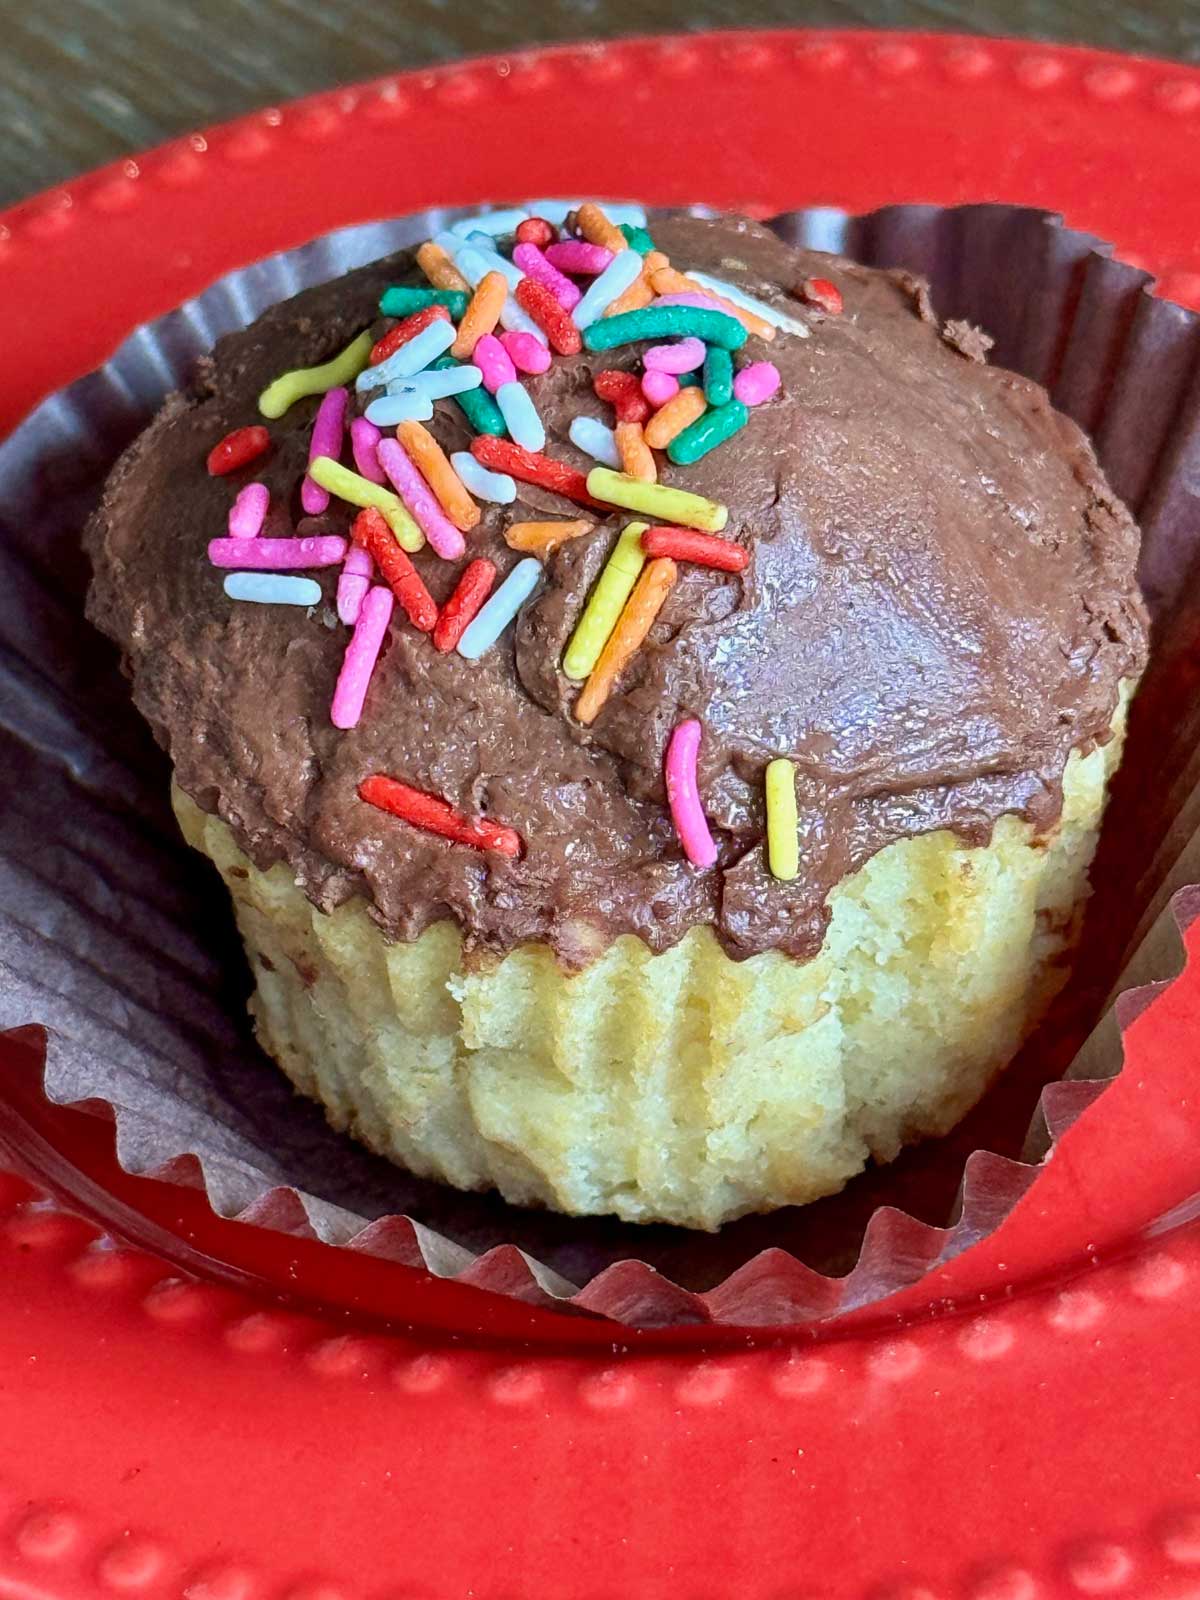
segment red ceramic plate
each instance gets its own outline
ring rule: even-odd
[[[1051,1596],[1200,1596],[1200,1488],[1194,1431],[1200,1404],[1200,1232],[1191,1223],[1200,1105],[1194,1090],[1200,983],[1189,971],[1128,1030],[1126,1071],[1064,1139],[1034,1195],[986,1242],[860,1322],[732,1350],[702,1333],[656,1338],[555,1317],[431,1281],[421,1331],[386,1328],[391,1266],[217,1220],[188,1192],[122,1176],[103,1123],[41,1105],[16,1049],[5,1059],[7,1158],[36,1181],[0,1172],[0,1597],[138,1595],[193,1600],[547,1600],[1051,1600]],[[857,211],[891,201],[1004,199],[1055,208],[1159,274],[1172,297],[1200,304],[1200,202],[1192,154],[1200,118],[1200,72],[1090,52],[919,35],[744,33],[572,48],[486,61],[338,92],[189,138],[29,202],[0,218],[0,427],[103,358],[129,328],[179,302],[231,267],[341,224],[441,203],[470,204],[535,192],[634,193],[656,204],[701,200],[760,213],[824,202]],[[151,1249],[118,1246],[50,1198],[58,1192]]]

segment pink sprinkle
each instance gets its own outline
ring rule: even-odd
[[[320,568],[340,564],[346,554],[347,542],[343,537],[328,535],[305,538],[214,538],[208,544],[208,556],[213,565],[224,568],[240,568],[274,571]]]
[[[733,392],[738,400],[750,407],[760,404],[775,394],[781,383],[781,376],[777,367],[770,361],[761,361],[749,365],[737,372],[733,381]]]
[[[331,705],[331,720],[334,726],[344,730],[355,727],[360,719],[367,691],[393,611],[394,597],[389,587],[377,585],[363,598],[352,636],[346,648]]]
[[[534,243],[520,243],[513,250],[513,261],[526,275],[546,288],[564,309],[570,311],[577,305],[582,297],[582,291],[559,271]]]
[[[655,407],[660,407],[677,394],[680,388],[679,380],[672,374],[661,370],[651,369],[643,374],[641,380],[641,389],[646,399]]]
[[[706,869],[716,862],[717,853],[699,797],[697,779],[697,758],[702,730],[699,720],[689,718],[674,729],[668,744],[665,762],[666,789],[671,816],[687,859],[695,866]]]
[[[360,475],[377,484],[384,484],[385,476],[377,461],[376,452],[382,436],[379,428],[364,417],[358,417],[351,422],[350,429],[353,459]]]
[[[238,493],[228,515],[228,530],[231,537],[244,539],[255,538],[260,534],[270,502],[270,493],[266,485],[259,481],[245,485]]]
[[[654,305],[679,305],[714,310],[728,316],[733,316],[729,309],[712,297],[698,292],[689,291],[656,297]]]
[[[604,247],[580,240],[564,240],[548,246],[545,252],[545,259],[554,267],[562,272],[591,276],[598,275],[608,266],[613,258],[612,252]]]
[[[352,544],[347,554],[338,580],[336,601],[339,620],[347,625],[352,626],[357,622],[363,600],[374,576],[374,562],[369,552],[360,545]]]
[[[643,356],[643,364],[647,371],[654,370],[672,374],[678,374],[694,371],[704,363],[707,348],[698,337],[688,336],[676,343],[653,346],[646,350]]]
[[[525,331],[507,331],[500,334],[500,341],[518,371],[527,374],[539,374],[548,370],[552,359],[548,346],[532,334]]]
[[[462,534],[446,516],[435,496],[405,450],[395,438],[385,438],[378,448],[379,463],[437,554],[447,560],[456,560],[465,552],[465,541]]]
[[[516,381],[517,377],[515,366],[501,341],[493,334],[485,334],[477,340],[471,358],[482,374],[484,387],[493,395],[505,383]]]
[[[325,393],[314,419],[309,452],[310,461],[319,456],[328,457],[336,462],[340,457],[345,419],[349,397],[347,388],[335,387]],[[330,494],[306,475],[301,488],[301,504],[308,514],[315,515],[325,511],[330,503]]]

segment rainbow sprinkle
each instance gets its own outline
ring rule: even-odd
[[[366,329],[325,363],[282,373],[260,393],[257,408],[266,419],[280,419],[295,403],[318,396],[299,501],[308,514],[331,514],[331,501],[347,503],[372,521],[370,550],[341,536],[262,537],[272,497],[262,482],[239,486],[229,506],[227,535],[210,540],[208,553],[231,600],[316,608],[326,598],[324,586],[298,570],[336,568],[336,617],[350,632],[330,709],[333,726],[350,731],[371,711],[371,684],[389,632],[397,623],[395,568],[404,567],[426,603],[412,637],[473,664],[493,649],[539,586],[561,568],[553,551],[599,526],[589,520],[520,520],[527,510],[508,515],[502,533],[521,557],[495,589],[495,565],[469,547],[484,505],[509,506],[533,487],[537,495],[594,507],[603,515],[639,514],[621,530],[578,616],[560,664],[563,677],[583,686],[574,714],[586,726],[599,714],[675,588],[678,561],[715,583],[735,581],[752,559],[752,543],[713,539],[729,522],[728,507],[657,478],[666,463],[685,468],[726,443],[781,391],[779,367],[740,353],[784,333],[808,339],[820,325],[790,315],[731,281],[673,263],[654,245],[641,207],[572,200],[544,200],[459,218],[415,253],[426,283],[391,285],[378,304],[390,327]],[[361,797],[404,821],[515,861],[523,851],[519,835],[382,774],[361,785]],[[537,378],[559,361],[575,359],[584,352],[614,351],[615,363],[594,377],[595,394],[611,411],[613,425],[583,411],[568,421],[569,445],[595,463],[586,476],[549,446],[537,399]],[[686,861],[703,871],[719,856],[700,796],[697,759],[705,730],[689,716],[671,732],[664,755],[668,806]],[[770,872],[783,882],[799,873],[795,769],[783,756],[765,766],[766,848]],[[270,447],[266,428],[246,425],[217,442],[207,458],[210,473],[232,474]],[[426,545],[455,569],[440,621],[422,575],[408,558]],[[452,402],[475,436],[472,449],[453,453],[426,427]],[[844,304],[839,286],[821,279],[818,310]]]

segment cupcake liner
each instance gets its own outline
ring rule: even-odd
[[[1154,653],[1136,704],[1102,842],[1080,968],[1051,1017],[977,1110],[948,1138],[918,1147],[813,1206],[742,1220],[713,1235],[535,1213],[412,1178],[329,1129],[319,1108],[300,1100],[254,1043],[244,1005],[251,983],[222,885],[180,839],[167,802],[169,767],[132,705],[113,648],[81,620],[88,573],[78,534],[112,461],[214,342],[280,299],[438,231],[463,212],[435,212],[343,230],[229,275],[191,303],[135,332],[106,366],[45,402],[1,448],[0,572],[0,1030],[45,1029],[45,1093],[115,1118],[117,1155],[125,1170],[203,1189],[216,1212],[288,1234],[303,1233],[527,1301],[649,1327],[688,1323],[791,1325],[862,1307],[910,1284],[991,1232],[1038,1179],[1039,1162],[1119,1068],[1120,1030],[1148,999],[1142,986],[1178,968],[1178,931],[1200,913],[1200,820],[1200,695],[1193,693],[1198,622],[1188,598],[1200,544],[1193,489],[1199,452],[1196,317],[1149,294],[1150,277],[1109,257],[1106,246],[1043,212],[984,204],[952,209],[897,205],[857,219],[827,208],[787,213],[771,224],[787,239],[929,276],[938,314],[982,324],[997,339],[992,358],[1046,383],[1056,403],[1092,432],[1112,484],[1143,522],[1143,580],[1154,617]]]

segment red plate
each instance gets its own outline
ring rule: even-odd
[[[40,1107],[14,1066],[9,1128],[41,1187],[0,1173],[4,1313],[0,1336],[0,1596],[185,1595],[190,1599],[544,1600],[1047,1600],[1057,1595],[1200,1596],[1200,1501],[1194,1423],[1200,1408],[1200,1231],[1191,1222],[1200,1122],[1194,1079],[1200,982],[1190,971],[1132,1026],[1123,1076],[1063,1140],[1035,1193],[994,1236],[864,1322],[738,1351],[646,1338],[649,1350],[616,1349],[604,1325],[560,1321],[431,1283],[426,1332],[374,1331],[387,1307],[389,1266],[213,1219],[196,1196],[119,1175],[103,1125]],[[0,427],[101,359],[130,327],[179,302],[231,267],[340,224],[441,203],[479,203],[537,191],[636,194],[655,203],[700,200],[759,212],[826,202],[858,211],[888,201],[998,198],[1053,207],[1162,275],[1171,296],[1200,304],[1200,202],[1192,154],[1200,118],[1200,72],[1090,52],[915,35],[748,33],[573,48],[492,60],[339,92],[243,120],[90,176],[0,218]],[[92,1180],[96,1208],[123,1230],[197,1267],[197,1281],[153,1255],[113,1246],[46,1197],[59,1186],[87,1204]],[[261,1279],[344,1309],[318,1317],[271,1303]],[[1151,1242],[1121,1243],[1173,1206]],[[256,1291],[203,1280],[252,1273]],[[473,1343],[432,1332],[471,1326]]]

